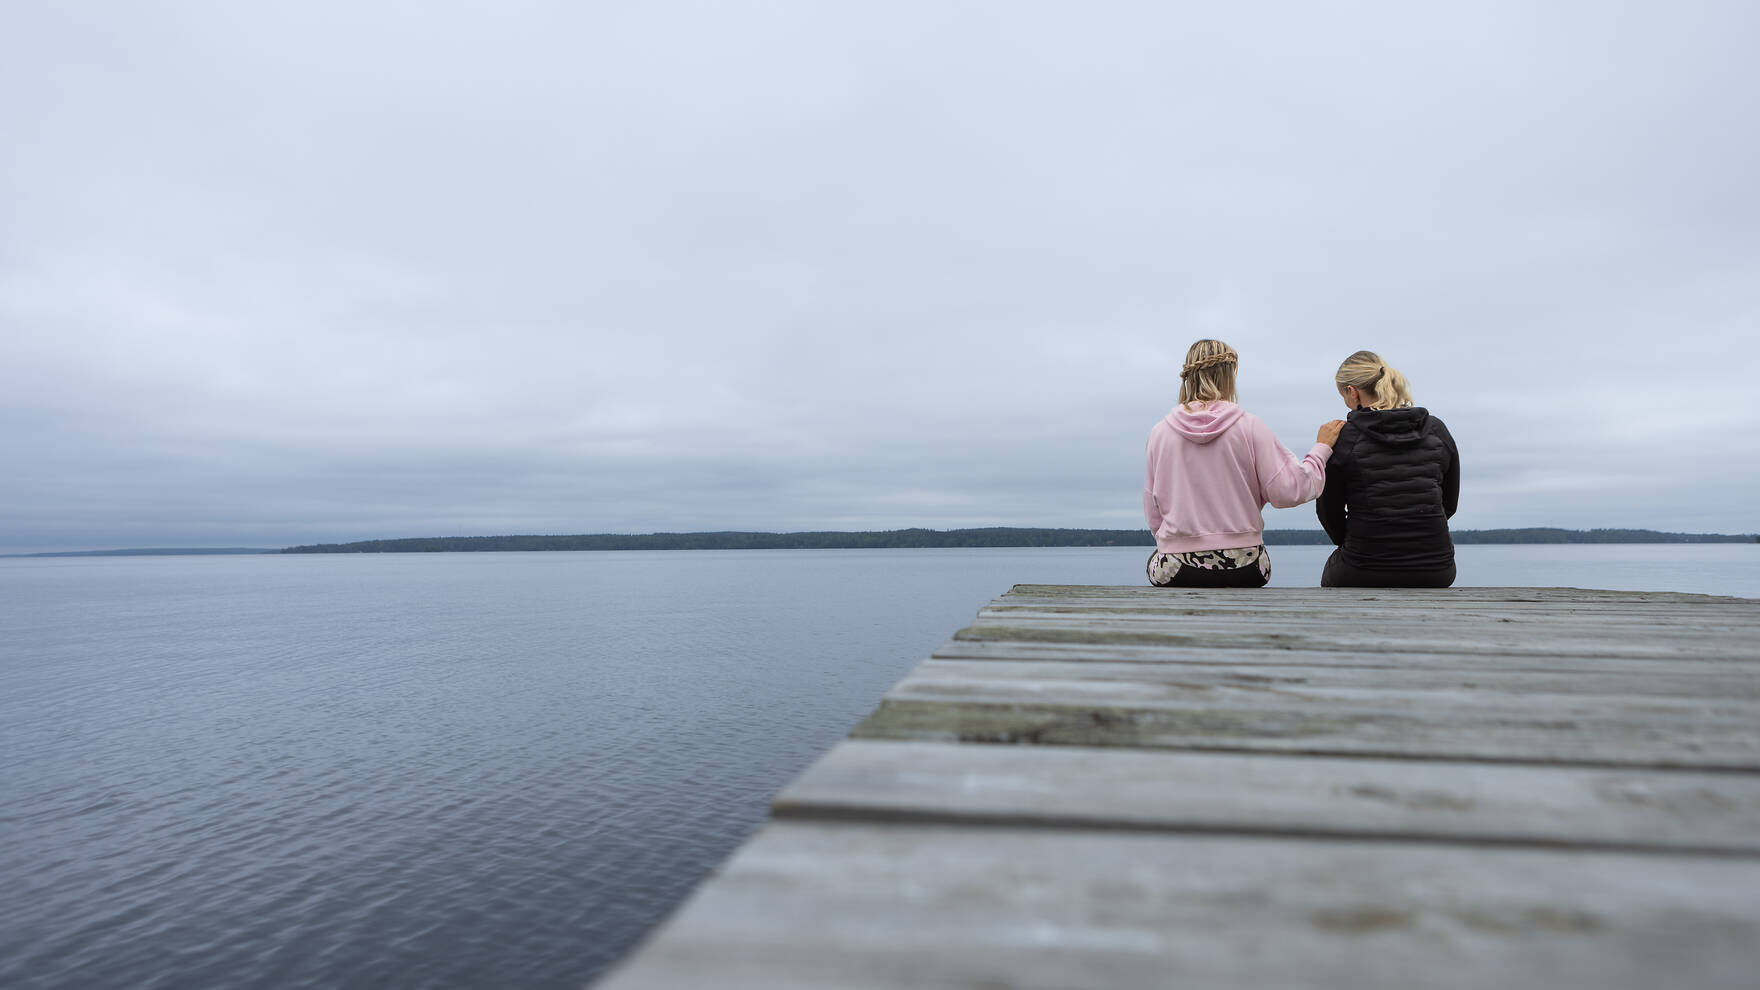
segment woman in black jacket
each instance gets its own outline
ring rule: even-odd
[[[1373,352],[1358,351],[1340,366],[1334,382],[1351,412],[1328,460],[1325,488],[1316,503],[1319,520],[1337,548],[1327,561],[1321,579],[1322,587],[1449,587],[1457,576],[1448,522],[1457,508],[1460,476],[1457,447],[1442,421],[1413,404],[1407,379]]]

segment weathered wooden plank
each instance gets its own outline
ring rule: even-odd
[[[1251,614],[1243,617],[1204,617],[1111,619],[1012,616],[1001,619],[983,617],[957,636],[994,636],[989,630],[1006,630],[1005,637],[1021,640],[1074,636],[1205,644],[1220,651],[1273,640],[1286,644],[1330,643],[1345,649],[1384,652],[1389,649],[1432,648],[1439,644],[1452,644],[1455,651],[1495,650],[1533,654],[1674,656],[1760,661],[1760,624],[1707,626],[1575,620],[1484,620],[1465,622],[1449,619],[1353,621],[1348,617],[1325,620]]]
[[[1405,709],[1430,702],[1458,706],[1467,700],[1500,709],[1558,709],[1564,702],[1558,695],[1623,699],[1648,712],[1685,717],[1709,717],[1719,712],[1760,725],[1760,671],[1753,666],[1704,672],[1645,671],[1640,673],[1593,671],[1549,672],[1485,670],[1467,672],[1407,667],[1365,668],[1345,666],[1257,665],[1247,669],[1234,667],[1225,651],[1206,664],[1136,663],[931,659],[914,668],[887,697],[945,697],[959,701],[975,695],[967,689],[978,685],[976,696],[988,696],[993,685],[1010,697],[1037,700],[1048,693],[1073,701],[1096,698],[1106,703],[1153,700],[1185,704],[1197,702],[1234,706],[1264,702],[1280,707],[1296,705],[1330,708],[1342,705]]]
[[[1005,595],[985,605],[986,610],[1002,613],[1084,613],[1117,615],[1238,614],[1253,612],[1272,612],[1313,616],[1445,617],[1474,617],[1489,614],[1592,618],[1635,617],[1677,622],[1698,621],[1704,617],[1752,624],[1760,613],[1760,604],[1753,600],[1725,599],[1691,603],[1606,600],[1594,602],[1491,600],[1470,601],[1449,599],[1378,601],[1278,596],[1264,590],[1256,597],[1232,598],[1203,598],[1163,591],[1146,594],[1099,598],[1069,598]]]
[[[1598,632],[1591,624],[1568,630],[1546,626],[1535,628],[1505,624],[1454,624],[1427,622],[1395,627],[1336,626],[1311,623],[1238,623],[1215,620],[1193,620],[1182,623],[1149,624],[1020,622],[972,624],[954,635],[956,640],[1107,644],[1228,649],[1339,650],[1362,653],[1409,652],[1636,658],[1728,658],[1752,661],[1760,658],[1760,639],[1719,631],[1683,630],[1666,635],[1630,636]]]
[[[1370,653],[1356,653],[1336,650],[1220,649],[1214,646],[1190,647],[1089,643],[1047,643],[1011,640],[949,640],[933,652],[930,659],[952,659],[1215,665],[1222,663],[1238,668],[1259,666],[1352,667],[1368,670],[1417,669],[1466,672],[1494,670],[1595,674],[1601,672],[1629,674],[1730,674],[1745,670],[1749,676],[1760,676],[1760,661],[1732,658],[1704,659],[1673,657],[1640,658],[1564,657],[1551,654],[1444,653],[1398,650]]]
[[[1064,603],[1118,601],[1130,599],[1159,602],[1200,601],[1223,606],[1233,602],[1323,602],[1336,605],[1367,602],[1385,605],[1436,605],[1440,607],[1458,607],[1479,603],[1497,602],[1576,607],[1654,605],[1709,607],[1760,603],[1760,598],[1669,592],[1644,592],[1619,590],[1519,587],[1462,587],[1447,589],[1341,589],[1313,587],[1274,587],[1255,589],[1212,589],[1156,588],[1143,583],[1076,587],[1016,585],[999,596],[997,601],[1046,600]],[[1760,564],[1760,552],[1755,553],[1756,564]]]
[[[1760,600],[1724,595],[1691,595],[1552,588],[1430,588],[1424,591],[1387,588],[1155,588],[1144,585],[1096,585],[1084,588],[1034,588],[1017,586],[993,599],[1000,604],[1011,602],[1053,602],[1057,604],[1116,604],[1135,601],[1144,604],[1201,604],[1213,609],[1268,604],[1323,604],[1337,608],[1478,608],[1492,604],[1516,604],[1525,608],[1579,608],[1584,611],[1611,608],[1755,608]],[[1755,554],[1755,563],[1760,565],[1760,553]]]
[[[1758,859],[1427,844],[950,827],[779,822],[765,827],[663,928],[638,959],[606,980],[605,990],[690,986],[730,988],[1075,987],[1438,987],[1751,988],[1760,965],[1760,863]]]
[[[1588,720],[1665,729],[1680,723],[1750,727],[1760,736],[1760,704],[1748,697],[1684,691],[1669,697],[1660,689],[1651,697],[1621,690],[1632,686],[1620,678],[1487,673],[1467,683],[1428,679],[1421,671],[1401,685],[1399,672],[1382,672],[1384,683],[1350,683],[1354,672],[1346,669],[1315,670],[1305,683],[1262,679],[1258,671],[1228,673],[1183,666],[1077,663],[932,660],[923,662],[885,696],[887,700],[1001,704],[1057,702],[1063,705],[1142,709],[1199,707],[1237,712],[1297,710],[1320,716],[1391,713],[1413,718],[1440,716],[1555,721]]]
[[[1307,600],[1333,602],[1368,601],[1399,603],[1486,601],[1573,603],[1669,603],[1703,605],[1738,603],[1760,604],[1760,600],[1724,596],[1671,592],[1651,592],[1593,589],[1517,587],[1464,587],[1445,589],[1336,589],[1314,588],[1201,589],[1156,588],[1145,585],[1106,585],[1084,586],[1016,584],[1002,598],[1035,596],[1070,601],[1137,598],[1158,601],[1185,599],[1221,604],[1236,602],[1256,603]]]
[[[1662,632],[1729,633],[1760,631],[1760,611],[1744,617],[1728,617],[1712,620],[1706,612],[1687,615],[1639,615],[1625,611],[1611,611],[1600,616],[1581,613],[1536,613],[1518,610],[1486,610],[1466,615],[1451,610],[1432,613],[1395,613],[1391,611],[1319,611],[1260,608],[1256,610],[1157,610],[1151,607],[1128,610],[996,610],[988,607],[973,619],[973,625],[1019,624],[1042,625],[1117,625],[1126,629],[1143,625],[1208,624],[1236,628],[1268,622],[1283,625],[1330,625],[1344,629],[1356,624],[1399,629],[1437,624],[1471,627],[1487,624],[1523,624],[1534,629],[1639,629]]]
[[[1112,605],[1103,607],[992,603],[979,611],[975,621],[982,624],[1012,621],[1078,623],[1108,622],[1121,624],[1182,622],[1200,620],[1241,623],[1267,621],[1291,624],[1404,624],[1437,621],[1463,625],[1488,622],[1609,626],[1635,630],[1717,629],[1730,630],[1760,630],[1760,610],[1665,607],[1580,609],[1504,604],[1432,610],[1401,610],[1371,607],[1243,606],[1226,609],[1157,606],[1150,604]]]
[[[1269,602],[1228,605],[1139,602],[1094,604],[1038,601],[1014,601],[1004,598],[989,603],[979,611],[979,621],[1016,619],[1050,621],[1170,621],[1200,619],[1245,621],[1251,619],[1338,624],[1362,623],[1459,622],[1609,623],[1670,628],[1760,627],[1760,608],[1749,606],[1618,605],[1575,607],[1522,603],[1482,603],[1474,606],[1454,605],[1437,608],[1370,603]]]
[[[1425,704],[1408,709],[1400,707],[1182,703],[1154,700],[1111,703],[1092,697],[1082,701],[1006,686],[968,691],[962,700],[950,701],[930,691],[897,690],[851,733],[856,738],[1268,752],[1302,754],[1556,763],[1583,765],[1760,770],[1760,723],[1713,710],[1705,717],[1661,706],[1654,714],[1624,700],[1572,699],[1556,708]]]
[[[1635,592],[1598,592],[1585,598],[1568,595],[1471,594],[1471,588],[1401,592],[1397,590],[1366,590],[1354,593],[1332,588],[1260,588],[1252,590],[1128,587],[1094,587],[1077,594],[1038,594],[1029,590],[1013,590],[993,599],[995,606],[1046,606],[1050,608],[1311,608],[1338,608],[1342,610],[1436,611],[1502,608],[1548,611],[1654,611],[1677,610],[1752,611],[1760,607],[1760,600],[1716,595],[1654,595]]]
[[[841,743],[777,796],[772,806],[775,817],[881,821],[963,822],[968,824],[1397,838],[1760,853],[1760,775],[1677,771],[1599,770],[1560,767],[1056,747],[993,746],[851,740]]]
[[[922,663],[898,686],[917,688],[943,684],[952,696],[961,697],[966,684],[1023,685],[1036,695],[1049,690],[1073,699],[1115,690],[1134,699],[1149,693],[1181,703],[1197,700],[1225,704],[1263,699],[1278,704],[1404,706],[1427,700],[1423,692],[1441,692],[1440,702],[1453,705],[1466,693],[1491,706],[1551,707],[1559,704],[1558,695],[1622,698],[1642,706],[1642,710],[1698,717],[1719,708],[1735,718],[1760,720],[1760,670],[1754,666],[1682,661],[1649,663],[1649,669],[1627,672],[1598,669],[1560,670],[1463,669],[1402,665],[1368,667],[1353,665],[1324,666],[1300,663],[1236,665],[1227,653],[1211,654],[1208,659],[1182,663],[1039,659],[931,659]],[[1674,705],[1675,700],[1696,700],[1714,705]]]

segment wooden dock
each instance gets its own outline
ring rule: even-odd
[[[1185,591],[1127,587],[1016,586],[897,685],[865,723],[774,799],[773,816],[602,988],[1494,987],[1760,988],[1760,601],[1689,595],[1543,589]]]

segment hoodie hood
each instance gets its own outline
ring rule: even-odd
[[[1375,410],[1359,409],[1348,413],[1348,421],[1362,431],[1364,435],[1383,444],[1393,446],[1405,446],[1421,442],[1429,416],[1426,409],[1419,407],[1387,410]]]
[[[1199,444],[1206,444],[1225,434],[1243,415],[1243,410],[1236,403],[1218,400],[1209,402],[1203,408],[1189,409],[1182,405],[1177,406],[1164,418],[1171,428],[1186,439]]]

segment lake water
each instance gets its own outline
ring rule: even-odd
[[[763,820],[767,798],[873,709],[884,690],[1014,582],[1141,584],[1145,548],[75,558],[0,560],[0,982],[3,987],[578,987],[618,958]],[[1760,545],[1460,547],[1460,585],[1560,585],[1760,596]],[[1329,547],[1274,547],[1274,585],[1314,585]]]

